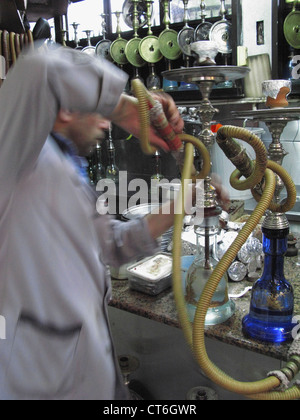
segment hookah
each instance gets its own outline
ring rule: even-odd
[[[177,135],[172,131],[162,111],[138,80],[134,80],[133,84],[134,94],[138,98],[141,123],[141,147],[145,154],[153,154],[156,150],[149,144],[149,108],[151,122],[156,128],[174,155],[181,152],[184,143],[185,162],[182,171],[182,184],[180,194],[182,200],[177,200],[176,206],[173,242],[173,288],[175,301],[181,326],[187,341],[204,374],[218,385],[234,393],[241,394],[253,399],[270,400],[288,400],[300,398],[300,387],[298,383],[289,387],[289,383],[296,376],[300,369],[300,351],[299,340],[295,340],[288,351],[288,362],[284,368],[279,371],[270,372],[268,378],[254,382],[241,382],[234,379],[229,376],[212,363],[207,354],[205,342],[205,325],[207,312],[219,284],[221,280],[239,251],[268,209],[280,213],[285,213],[295,206],[296,198],[296,188],[289,174],[279,165],[275,162],[268,160],[266,148],[260,139],[249,131],[242,128],[227,126],[222,127],[217,134],[217,142],[229,158],[234,161],[237,169],[231,176],[231,182],[234,188],[241,190],[250,189],[254,191],[255,187],[264,180],[264,188],[256,208],[231,246],[221,259],[213,271],[203,290],[196,309],[192,326],[186,308],[186,303],[182,290],[181,265],[181,236],[184,213],[183,207],[185,192],[184,180],[193,179],[194,183],[198,179],[206,179],[209,175],[211,168],[210,155],[207,149],[201,141],[187,134]],[[276,185],[275,173],[283,180],[287,191],[287,199],[284,204],[272,203]],[[193,165],[194,147],[198,149],[203,158],[203,167],[199,174],[194,178],[190,172]],[[234,138],[250,143],[256,154],[256,159],[252,162],[240,144]],[[201,69],[198,76],[194,76],[194,81],[200,78]],[[277,388],[281,386],[285,387],[281,391]],[[243,175],[246,179],[240,180]]]
[[[117,20],[117,40],[113,41],[110,47],[110,54],[114,62],[118,64],[121,68],[122,67],[129,62],[128,61],[127,58],[125,54],[125,50],[127,42],[127,40],[123,39],[121,35],[120,19],[121,13],[121,12],[116,11],[115,13]]]
[[[155,72],[155,67],[153,63],[151,63],[149,64],[150,68],[150,73],[147,78],[146,81],[146,85],[149,91],[160,91],[161,89],[161,83],[160,78]]]
[[[226,15],[227,11],[225,5],[225,0],[221,0],[221,5],[220,10],[221,20],[212,25],[209,36],[210,40],[215,43],[219,53],[221,54],[224,59],[224,64],[228,66],[228,58],[232,51],[232,24],[226,19]],[[216,86],[218,88],[228,88],[232,87],[232,81],[226,81]]]
[[[212,23],[208,22],[205,20],[206,16],[205,12],[206,6],[204,0],[201,0],[200,8],[201,10],[201,22],[197,27],[195,31],[195,41],[204,41],[209,40],[210,31],[212,27]]]
[[[87,46],[80,51],[87,54],[88,54],[92,56],[96,55],[95,54],[95,48],[91,43],[91,35],[92,31],[90,30],[86,30],[82,32],[84,32],[86,33],[87,41]]]
[[[211,41],[215,42],[218,48],[219,52],[225,55],[225,64],[227,64],[227,60],[228,54],[232,53],[231,39],[232,25],[226,18],[226,13],[225,0],[221,0],[221,4],[220,13],[222,19],[214,24],[211,28],[209,37]]]
[[[197,208],[204,209],[203,219],[198,222],[195,216],[194,229],[197,239],[197,254],[187,272],[185,280],[185,298],[187,305],[187,310],[190,321],[193,322],[197,305],[206,283],[219,261],[217,254],[217,236],[219,232],[219,220],[222,210],[217,204],[215,191],[211,187],[211,180],[208,176],[204,182],[204,198],[199,200],[196,204]],[[206,315],[205,324],[207,326],[217,325],[226,321],[235,313],[235,305],[233,301],[229,299],[226,274],[225,273],[219,284],[211,301]]]
[[[192,56],[191,49],[191,43],[194,42],[194,28],[190,27],[188,24],[188,6],[189,0],[182,0],[184,5],[184,26],[182,30],[178,33],[178,43],[183,53],[185,54],[186,58]]]
[[[164,18],[163,22],[165,26],[165,28],[159,36],[159,47],[162,54],[167,61],[167,66],[169,71],[173,70],[172,69],[172,62],[178,59],[182,54],[181,48],[179,47],[178,40],[178,33],[174,30],[170,28],[170,20],[169,7],[171,0],[161,0],[164,8]],[[163,91],[174,91],[178,89],[178,83],[164,78],[163,81]]]
[[[160,181],[161,181],[165,178],[163,174],[162,175],[161,164],[161,156],[160,151],[156,150],[153,156],[155,160],[155,173],[151,176],[150,181],[151,179],[151,200],[156,199],[158,195],[158,189]]]
[[[209,176],[211,171],[211,167],[205,179],[204,203],[197,206],[204,207],[204,221],[198,225],[195,222],[195,231],[197,238],[197,246],[198,254],[188,271],[186,278],[186,294],[185,298],[188,304],[189,320],[193,321],[195,315],[197,303],[208,279],[218,263],[218,259],[216,245],[218,229],[218,220],[221,213],[221,209],[217,205],[216,199],[212,193],[211,179]],[[200,140],[207,150],[210,157],[212,153],[212,148],[215,142],[215,137],[211,130],[211,122],[217,110],[212,105],[209,99],[212,88],[217,81],[221,82],[229,78],[241,78],[247,73],[248,69],[225,66],[221,67],[217,66],[201,66],[192,68],[180,69],[169,72],[167,77],[174,80],[192,82],[198,86],[203,98],[199,111],[194,110],[194,115],[199,117],[199,119],[202,123],[202,129],[199,136]],[[228,290],[226,274],[224,274],[219,284],[214,296],[211,300],[207,313],[205,325],[216,325],[223,322],[231,317],[235,310],[235,306],[228,296]]]
[[[138,17],[138,11],[137,7],[138,7],[139,0],[131,0],[133,5],[133,14],[132,23],[134,31],[133,38],[127,42],[125,49],[125,55],[128,61],[135,69],[135,74],[134,79],[140,79],[139,73],[138,69],[143,67],[146,63],[144,59],[141,56],[139,50],[139,45],[141,41],[138,35],[139,22]]]
[[[91,155],[87,157],[88,163],[88,172],[90,184],[93,186],[97,186],[98,181],[104,178],[105,178],[105,169],[102,163],[102,156],[101,143],[97,142],[95,150]]]
[[[146,0],[147,9],[147,13],[148,35],[144,38],[143,38],[139,44],[139,52],[141,56],[145,62],[149,63],[150,67],[150,74],[147,79],[146,83],[149,90],[159,90],[161,89],[159,76],[156,75],[154,65],[160,61],[163,57],[163,56],[160,50],[160,46],[158,37],[154,36],[152,31],[151,24],[151,8],[154,0]]]
[[[159,36],[159,47],[162,54],[166,59],[171,60],[177,60],[181,56],[182,52],[179,46],[178,41],[178,35],[176,31],[170,28],[170,20],[169,7],[171,0],[161,0],[164,8],[164,17],[163,21],[165,28]]]
[[[93,165],[94,185],[97,185],[98,181],[104,178],[105,178],[105,169],[102,163],[102,156],[101,143],[97,141],[95,153],[94,154]]]
[[[287,243],[289,232],[289,223],[285,211],[277,211],[276,206],[281,209],[281,194],[285,185],[280,176],[276,175],[276,184],[272,207],[265,220],[262,227],[265,262],[263,275],[255,284],[252,290],[250,312],[243,320],[243,330],[246,335],[262,341],[279,343],[289,341],[294,327],[293,318],[293,288],[284,276],[284,256],[287,251]],[[291,88],[291,81],[265,81],[263,85],[263,93],[268,98],[266,103],[270,109],[253,110],[251,117],[255,120],[265,122],[271,134],[272,142],[268,151],[268,156],[271,162],[274,162],[281,167],[284,159],[287,154],[280,140],[284,129],[289,122],[300,118],[300,108],[284,108],[289,104],[285,99]],[[246,112],[235,113],[238,117],[245,116]],[[254,192],[254,197],[259,193]]]
[[[119,170],[116,164],[115,157],[115,148],[112,137],[112,128],[111,123],[109,128],[108,149],[107,147],[108,155],[108,164],[106,168],[106,172],[105,174],[107,179],[114,181],[115,185],[118,186],[119,182]]]
[[[299,31],[300,27],[299,22],[299,16],[300,12],[297,8],[298,0],[293,1],[293,8],[286,18],[284,24],[284,35],[289,45],[296,49],[300,49],[300,40]]]
[[[148,35],[140,41],[138,48],[141,56],[146,62],[155,64],[160,61],[163,57],[159,47],[159,41],[158,37],[154,36],[152,31],[151,24],[151,7],[153,3],[153,0],[146,0],[147,8],[147,19],[148,31]]]
[[[181,49],[184,56],[185,65],[186,69],[190,67],[190,59],[193,55],[191,48],[191,46],[194,41],[195,32],[194,28],[190,27],[188,24],[188,6],[189,0],[182,0],[184,5],[184,26],[182,30],[178,34],[178,43]],[[195,90],[195,85],[191,83],[181,80],[179,90]]]
[[[62,42],[62,46],[64,47],[68,46],[66,44],[66,37],[67,31],[65,30],[61,30],[61,36]]]
[[[74,31],[74,37],[75,49],[81,49],[83,48],[79,46],[78,32],[78,28],[80,24],[79,23],[73,22],[72,24]]]
[[[134,11],[135,7],[132,1],[133,0],[125,0],[123,4],[122,10],[122,14],[125,22],[128,27],[133,28],[134,28],[133,21],[134,15]],[[146,5],[144,0],[140,0],[137,5],[136,9],[137,15],[137,23],[138,27],[143,27],[146,25],[147,21],[146,15],[147,13],[146,9],[147,9]],[[151,16],[153,12],[153,9],[151,6]]]
[[[107,39],[106,38],[106,22],[105,20],[107,15],[105,14],[101,14],[102,22],[102,29],[103,39],[99,41],[96,45],[95,50],[95,54],[101,57],[110,61],[111,59],[110,50],[112,42],[111,40]]]

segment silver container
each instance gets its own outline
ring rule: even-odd
[[[153,296],[155,296],[172,286],[172,257],[170,254],[161,252],[154,255],[154,256],[146,258],[128,267],[127,270],[129,285],[131,289]]]

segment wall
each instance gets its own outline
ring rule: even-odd
[[[249,56],[268,53],[272,61],[272,0],[242,0],[242,16],[243,38],[243,43],[242,45],[247,47]],[[264,20],[264,29],[265,41],[264,45],[257,45],[256,40],[256,22]]]

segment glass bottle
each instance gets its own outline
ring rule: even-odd
[[[185,286],[185,298],[190,321],[193,322],[197,305],[206,284],[219,261],[217,255],[217,239],[219,231],[219,217],[221,213],[221,209],[217,207],[206,209],[203,223],[195,227],[195,233],[197,237],[197,253],[192,263],[187,272]],[[216,290],[207,313],[205,324],[206,326],[217,325],[226,321],[235,313],[235,303],[228,298],[228,280],[225,274],[219,284]]]
[[[94,156],[92,155],[87,157],[88,167],[88,180],[90,185],[92,186],[96,185],[94,183]]]
[[[108,164],[106,168],[106,174],[105,172],[106,179],[110,179],[114,181],[115,185],[118,186],[119,184],[119,170],[116,164],[115,148],[113,143],[112,134],[112,130],[111,125],[109,129],[108,150]]]
[[[155,73],[155,69],[154,64],[151,63],[150,66],[150,73],[146,81],[146,85],[149,91],[156,91],[161,90],[161,84],[160,77]]]
[[[164,177],[161,172],[161,155],[159,151],[156,151],[153,157],[155,160],[155,171],[153,175],[151,177],[151,201],[156,201],[155,198],[158,198],[158,190],[160,181],[164,179]]]
[[[268,218],[262,227],[263,235],[263,245],[265,256],[264,269],[262,277],[256,282],[252,290],[252,295],[250,308],[250,312],[243,320],[243,331],[246,335],[258,340],[273,343],[280,343],[288,341],[292,339],[292,331],[295,326],[292,321],[294,308],[294,299],[293,288],[290,283],[286,280],[284,273],[284,256],[287,250],[287,239],[289,231],[288,222],[287,226],[278,228],[276,226],[271,228],[268,225]]]
[[[98,181],[104,178],[105,178],[105,169],[102,163],[102,157],[101,146],[100,142],[97,142],[97,143],[93,158],[93,181],[94,185],[97,185]]]

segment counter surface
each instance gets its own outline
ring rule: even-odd
[[[176,328],[180,328],[172,289],[167,290],[155,297],[150,296],[130,289],[127,280],[112,280],[112,298],[110,304],[111,306]],[[286,356],[289,344],[276,345],[258,342],[245,337],[242,332],[241,325],[242,319],[249,311],[251,292],[248,292],[245,296],[234,300],[236,304],[236,311],[233,317],[226,322],[220,325],[206,328],[206,336],[212,339],[216,339],[228,344],[259,353],[281,360],[286,360]],[[299,285],[300,275],[300,269],[296,265],[297,257],[285,259],[285,276],[291,283],[294,287],[295,297],[295,316],[300,315],[300,289]],[[248,286],[252,284],[245,280],[238,283],[229,282],[229,294],[237,294],[243,290]]]

